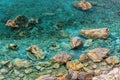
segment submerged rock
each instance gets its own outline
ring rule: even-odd
[[[66,64],[67,69],[71,69],[75,71],[76,71],[80,70],[83,66],[83,64],[78,61],[68,61]]]
[[[70,39],[71,45],[73,49],[78,47],[82,45],[82,40],[78,37],[73,37]]]
[[[19,26],[24,25],[26,25],[28,22],[28,18],[27,17],[23,15],[21,15],[17,16],[14,20],[15,24]]]
[[[8,47],[9,49],[16,50],[18,49],[18,45],[14,44],[9,44]]]
[[[87,53],[88,57],[94,62],[99,62],[103,60],[103,57],[104,59],[107,55],[108,53],[109,55],[110,50],[105,48],[94,48],[96,49],[89,50]]]
[[[109,35],[109,29],[105,28],[100,28],[98,29],[89,29],[81,30],[80,33],[82,35],[85,37],[90,38],[99,38],[104,39],[108,37]]]
[[[20,15],[16,17],[12,20],[13,19],[11,19],[7,21],[6,26],[13,28],[20,27],[21,26],[25,26],[28,22],[28,18],[27,17],[23,15]]]
[[[53,56],[52,60],[55,62],[60,63],[65,63],[70,60],[71,60],[71,56],[64,52],[61,52],[59,53],[54,56]]]
[[[39,48],[37,45],[33,45],[31,46],[26,49],[29,53],[27,54],[29,58],[34,59],[32,60],[44,59],[45,57],[45,53],[40,49]]]
[[[80,0],[82,1],[74,1],[73,3],[73,7],[78,8],[76,9],[80,9],[84,11],[88,10],[88,9],[92,8],[92,7],[91,3],[84,0]]]
[[[17,58],[14,60],[14,65],[18,68],[25,68],[30,66],[31,62],[29,61]]]

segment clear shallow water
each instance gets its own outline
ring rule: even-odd
[[[87,0],[93,4],[93,8],[88,11],[84,12],[80,10],[75,9],[72,5],[73,0],[67,0],[69,1],[63,0],[26,0],[28,1],[22,0],[1,0],[0,3],[0,20],[1,18],[0,27],[0,60],[11,60],[18,57],[21,58],[25,59],[29,59],[26,54],[26,48],[31,45],[36,44],[47,54],[47,56],[45,60],[47,60],[58,52],[63,51],[64,51],[71,55],[74,59],[79,58],[79,54],[87,52],[85,51],[91,49],[98,47],[105,47],[110,49],[111,51],[111,55],[119,55],[120,53],[120,32],[119,34],[120,28],[119,29],[120,23],[120,1],[118,0],[96,0],[98,1],[92,0]],[[78,34],[79,30],[83,29],[92,28],[103,28],[101,27],[105,27],[110,29],[110,33],[111,33],[110,37],[105,40],[94,40],[91,46],[84,48],[86,47],[81,47],[75,50],[71,50],[69,40],[71,37],[78,36],[85,42],[87,39],[82,37]],[[24,15],[30,19],[31,17],[35,18],[39,18],[41,19],[41,23],[40,23],[35,26],[33,26],[33,29],[27,32],[29,37],[27,37],[16,39],[15,36],[16,34],[9,28],[5,26],[5,22],[9,19],[14,18],[19,15]],[[19,46],[19,50],[15,51],[9,50],[7,49],[7,45],[11,43],[15,43]],[[50,48],[53,43],[60,47],[55,50],[50,50]],[[56,23],[57,24],[63,29],[59,30],[55,28]],[[50,16],[46,15],[49,14],[54,14]]]

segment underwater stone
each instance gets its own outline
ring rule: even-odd
[[[82,40],[78,37],[73,37],[70,39],[71,45],[73,49],[78,47],[82,45]]]
[[[60,64],[59,63],[55,63],[53,66],[54,69],[58,69],[60,66]]]
[[[21,58],[16,58],[14,61],[14,65],[18,68],[25,68],[30,66],[31,62],[27,60],[19,59]]]
[[[79,59],[80,59],[81,62],[86,62],[88,60],[88,56],[85,54],[81,54]]]
[[[47,67],[51,65],[51,62],[39,62],[38,64],[42,67]]]
[[[109,55],[110,50],[105,48],[95,48],[93,49],[88,51],[87,54],[90,59],[94,62],[99,62],[103,60],[103,57],[104,59],[107,55],[108,53]]]
[[[9,44],[8,47],[9,49],[16,50],[18,49],[18,45],[14,44]]]
[[[108,64],[113,65],[118,64],[120,62],[113,56],[111,56],[105,59],[105,60]]]
[[[97,38],[104,39],[108,37],[109,35],[109,29],[105,28],[101,28],[97,29],[88,29],[82,30],[79,32],[81,36],[82,34],[84,37],[91,38],[95,38],[96,39]]]
[[[38,23],[38,19],[31,18],[28,22],[28,25],[36,25],[34,24]]]
[[[28,74],[32,72],[33,70],[30,68],[26,69],[25,68],[25,73]]]
[[[93,40],[91,39],[87,39],[84,44],[83,46],[85,47],[89,47],[92,43]]]
[[[76,9],[80,9],[84,11],[85,11],[91,8],[92,8],[92,7],[91,3],[84,0],[80,1],[74,1],[73,3],[73,7],[78,8]]]
[[[66,64],[67,69],[71,69],[75,71],[77,71],[81,69],[82,67],[83,69],[83,64],[78,61],[68,61]]]
[[[43,75],[37,78],[36,80],[56,80],[55,77],[53,77],[49,74],[45,75]]]
[[[23,15],[21,15],[17,16],[14,20],[15,24],[20,26],[21,25],[26,25],[28,22],[28,18],[27,17]]]
[[[5,77],[2,75],[0,75],[0,80],[3,80]]]
[[[0,68],[0,73],[5,74],[9,71],[8,70],[3,68],[1,70]]]
[[[71,60],[71,56],[64,52],[59,52],[59,53],[54,56],[53,56],[52,60],[55,62],[60,63],[65,63],[70,60]]]
[[[45,57],[45,53],[40,49],[39,48],[37,45],[33,45],[31,46],[26,49],[29,53],[27,54],[29,58],[34,59],[32,60],[44,59]]]

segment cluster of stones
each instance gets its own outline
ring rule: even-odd
[[[113,56],[109,56],[110,50],[106,48],[96,48],[89,50],[85,53],[80,55],[80,56],[79,60],[72,60],[71,56],[64,52],[61,52],[52,57],[53,62],[57,63],[58,64],[65,64],[66,68],[68,69],[68,73],[64,73],[62,74],[61,72],[62,75],[58,77],[57,75],[53,76],[52,76],[49,74],[38,77],[37,80],[46,80],[50,78],[50,79],[55,80],[89,80],[87,79],[92,80],[93,76],[95,76],[99,75],[101,71],[105,70],[109,70],[110,69],[115,65],[119,63],[118,59],[117,58]],[[80,34],[84,36],[84,37],[96,39],[104,39],[108,37],[109,35],[109,30],[106,28],[98,28],[100,29],[96,29],[82,30],[81,29]],[[73,49],[77,48],[83,44],[82,40],[78,37],[72,37],[70,40],[72,48]]]
[[[37,80],[45,80],[49,79],[56,80],[81,80],[83,78],[85,80],[89,79],[92,80],[93,76],[95,75],[99,75],[102,70],[107,70],[111,69],[114,65],[118,64],[119,62],[115,57],[111,56],[108,57],[108,55],[110,51],[109,49],[103,48],[97,48],[87,51],[87,53],[86,54],[82,54],[80,55],[80,59],[78,60],[71,60],[71,56],[66,53],[62,52],[64,53],[61,52],[52,57],[53,62],[56,64],[56,63],[59,64],[65,64],[67,69],[68,69],[68,73],[63,73],[59,74],[59,77],[58,75],[52,76],[49,74],[38,77]]]

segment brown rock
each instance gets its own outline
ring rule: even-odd
[[[99,62],[103,60],[103,57],[104,59],[107,55],[108,53],[109,55],[109,50],[105,48],[94,48],[96,49],[89,50],[87,53],[88,57],[92,60],[94,61],[92,62]]]
[[[73,37],[70,39],[71,45],[73,49],[78,47],[82,45],[82,40],[78,37]]]
[[[85,54],[81,54],[80,57],[80,61],[83,62],[87,61],[88,60],[88,56]]]
[[[81,69],[83,67],[83,63],[82,65],[79,61],[71,61],[67,62],[66,66],[68,69],[72,69],[73,71],[77,71]]]
[[[118,64],[120,62],[113,56],[111,56],[105,59],[105,60],[108,64],[113,65]]]
[[[100,38],[104,39],[108,37],[109,33],[109,30],[106,28],[100,28],[98,29],[91,29],[81,30],[80,33],[82,35],[85,37],[90,38]]]
[[[53,56],[52,60],[55,62],[60,63],[65,63],[70,60],[71,60],[71,56],[64,52],[61,52],[59,53],[54,56]]]

